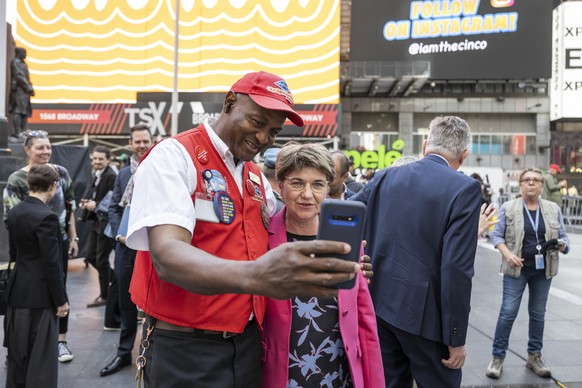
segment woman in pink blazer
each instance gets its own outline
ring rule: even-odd
[[[343,387],[366,388],[384,387],[384,376],[374,311],[366,280],[358,274],[355,287],[349,290],[340,290],[336,298],[299,297],[289,300],[268,299],[263,336],[263,386],[271,388],[302,387]],[[276,170],[280,191],[286,206],[271,219],[269,245],[273,248],[286,242],[316,239],[320,203],[326,198],[329,186],[335,174],[335,165],[327,149],[320,144],[289,144],[282,148],[277,159]]]

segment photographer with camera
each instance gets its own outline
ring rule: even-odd
[[[470,176],[481,184],[481,190],[482,204],[489,206],[491,203],[491,198],[492,196],[491,189],[488,176],[486,176],[486,183],[479,174],[475,173],[474,173]]]
[[[503,293],[502,304],[497,323],[493,345],[493,358],[486,370],[486,376],[493,378],[500,378],[512,327],[519,310],[520,303],[527,284],[529,290],[529,301],[528,305],[529,323],[528,358],[525,366],[541,377],[551,377],[551,371],[544,363],[541,357],[545,319],[546,304],[552,279],[558,272],[559,252],[568,253],[570,244],[565,231],[561,210],[555,203],[539,198],[545,184],[541,171],[535,168],[527,168],[520,175],[519,180],[521,197],[504,203],[500,210],[498,221],[490,236],[493,244],[502,253]]]

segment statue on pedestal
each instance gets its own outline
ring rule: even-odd
[[[14,129],[13,137],[20,138],[26,129],[28,118],[32,116],[31,97],[35,95],[34,89],[30,79],[28,67],[25,61],[27,54],[26,49],[21,47],[15,47],[15,57],[11,63],[11,79],[9,99],[9,111],[12,115],[12,121]]]

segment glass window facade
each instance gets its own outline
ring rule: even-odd
[[[500,134],[492,135],[488,133],[475,133],[472,135],[471,154],[480,155],[536,155],[536,139],[535,134]],[[426,137],[426,133],[418,133],[413,135],[413,153],[418,154],[422,153],[422,144]]]

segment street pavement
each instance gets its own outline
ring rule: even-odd
[[[527,291],[524,296],[521,308],[510,338],[510,346],[502,376],[498,381],[485,377],[485,369],[490,360],[492,339],[501,302],[502,278],[499,274],[500,255],[488,242],[480,241],[478,246],[473,285],[472,306],[467,342],[468,355],[463,371],[462,387],[559,387],[582,388],[582,234],[570,234],[571,252],[561,257],[559,275],[553,280],[547,308],[543,355],[547,365],[551,368],[554,380],[539,377],[524,366],[527,355]],[[68,342],[75,358],[68,364],[59,364],[59,387],[70,388],[111,388],[135,386],[135,366],[128,367],[116,374],[99,378],[99,370],[115,357],[119,332],[103,331],[104,307],[86,308],[86,304],[94,299],[98,294],[97,272],[92,268],[86,268],[82,259],[70,260],[68,283],[71,307]],[[0,366],[0,387],[5,387],[6,369]],[[141,325],[133,354],[135,359],[137,352],[137,344],[141,335]],[[0,347],[0,360],[5,358],[6,348]],[[0,330],[0,340],[3,335]]]

